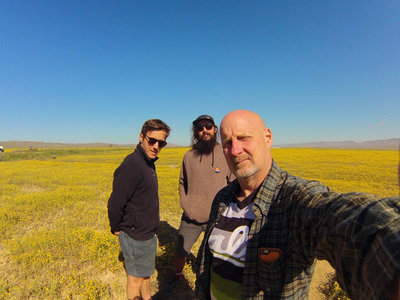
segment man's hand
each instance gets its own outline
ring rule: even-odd
[[[116,231],[115,233],[114,231],[114,235],[118,236],[120,233],[120,231]]]

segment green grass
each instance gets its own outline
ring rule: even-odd
[[[7,161],[30,160],[45,160],[56,159],[63,156],[72,155],[82,155],[105,154],[111,154],[126,153],[127,149],[128,148],[67,148],[59,148],[54,149],[31,149],[7,151],[1,154],[0,161]]]

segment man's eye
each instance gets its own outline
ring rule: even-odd
[[[225,141],[227,142],[223,142],[222,146],[224,147],[222,148],[227,148],[231,145],[231,141]]]

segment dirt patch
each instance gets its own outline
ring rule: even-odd
[[[317,287],[322,283],[326,282],[327,280],[327,275],[335,272],[334,271],[334,270],[328,262],[324,260],[318,260],[316,266],[312,280],[309,293],[309,300],[319,300],[324,298],[324,297],[320,292]]]

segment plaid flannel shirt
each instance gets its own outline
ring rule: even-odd
[[[316,259],[326,259],[335,269],[339,283],[352,299],[385,299],[388,285],[400,275],[400,198],[377,199],[373,195],[358,193],[341,194],[329,191],[327,187],[316,181],[311,181],[292,176],[283,170],[273,161],[270,171],[263,183],[255,199],[253,208],[256,218],[250,229],[244,269],[242,299],[307,299]],[[199,300],[210,298],[210,271],[212,258],[208,245],[208,238],[219,218],[230,202],[235,201],[237,193],[241,188],[236,180],[216,194],[210,214],[210,219],[197,257],[198,273],[196,284],[196,295]],[[283,251],[277,261],[267,264],[259,258],[259,248],[278,248]]]

